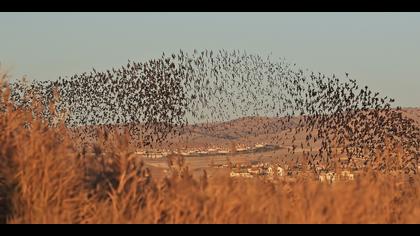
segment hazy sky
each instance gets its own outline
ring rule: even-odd
[[[181,49],[187,51],[195,49],[237,49],[264,55],[272,52],[272,57],[281,57],[306,69],[331,75],[333,73],[342,76],[347,72],[360,82],[383,94],[396,98],[397,105],[420,107],[420,13],[0,13],[0,61],[3,67],[9,68],[14,79],[26,75],[31,79],[43,80],[90,71],[92,67],[99,69],[106,69],[126,64],[128,60],[142,61]]]

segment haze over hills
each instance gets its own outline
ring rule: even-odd
[[[162,144],[157,146],[168,148],[190,148],[195,147],[210,148],[215,146],[223,148],[241,145],[252,146],[260,143],[281,145],[282,146],[291,146],[295,142],[299,143],[303,142],[308,133],[301,131],[294,134],[299,124],[300,117],[296,116],[289,119],[285,117],[272,117],[248,116],[224,122],[215,122],[195,124],[180,128],[175,128],[177,134],[169,134],[167,138]],[[420,127],[420,108],[402,108],[401,113],[406,117],[412,119],[415,124]],[[85,126],[84,129],[95,130],[96,126]],[[122,125],[115,125],[112,127],[122,128]],[[142,125],[135,125],[141,129]],[[95,135],[88,139],[93,140]],[[293,135],[295,139],[293,143]]]
[[[176,146],[178,145],[207,147],[214,145],[221,146],[227,146],[235,144],[253,145],[257,143],[265,143],[291,145],[291,137],[298,125],[299,117],[292,117],[288,122],[287,118],[269,117],[263,117],[249,116],[224,122],[190,125],[185,128],[181,135],[169,136],[168,141]],[[420,108],[403,108],[401,111],[404,116],[411,119],[420,127]],[[296,136],[296,140],[299,141],[304,139],[307,133],[303,132],[299,132]],[[293,132],[289,132],[291,128]],[[285,143],[281,143],[284,139]]]

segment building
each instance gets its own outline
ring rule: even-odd
[[[271,167],[268,167],[266,173],[267,171],[267,174],[271,176],[275,174],[274,173],[273,167],[269,166]]]
[[[354,180],[354,174],[349,171],[345,170],[346,171],[341,171],[341,179],[346,180]]]
[[[285,172],[283,168],[279,166],[277,168],[277,175],[280,176],[284,176]]]
[[[261,172],[260,171],[259,168],[253,167],[249,168],[248,167],[248,171],[250,174],[257,175]]]
[[[259,166],[259,162],[254,160],[250,162],[251,166],[252,167],[258,168],[257,167]]]
[[[232,170],[230,173],[230,177],[238,177],[253,178],[253,177],[247,170],[241,169],[239,170]]]
[[[219,150],[218,153],[222,154],[226,154],[229,153],[229,150]]]
[[[135,154],[139,155],[143,155],[147,153],[143,150],[138,150],[140,151],[136,151]]]
[[[334,183],[336,180],[336,176],[335,172],[328,172],[326,173],[322,173],[319,175],[319,179],[321,182]]]

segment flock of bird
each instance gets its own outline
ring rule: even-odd
[[[405,152],[403,166],[416,172],[419,154],[420,131],[413,121],[403,116],[399,110],[390,106],[395,100],[371,91],[367,86],[363,87],[347,75],[343,79],[318,73],[313,73],[299,69],[283,60],[274,60],[245,52],[220,50],[196,52],[190,54],[181,51],[142,63],[129,61],[127,65],[100,72],[94,69],[90,72],[59,79],[54,81],[15,82],[12,86],[12,98],[19,106],[30,106],[32,100],[37,100],[47,107],[51,100],[55,102],[54,114],[65,114],[65,124],[87,135],[96,136],[91,128],[99,125],[111,129],[115,127],[126,127],[135,140],[141,140],[141,145],[145,146],[164,141],[169,134],[176,135],[182,133],[192,124],[211,124],[248,116],[257,116],[280,117],[276,126],[288,131],[288,137],[276,136],[274,141],[280,142],[284,138],[292,138],[292,152],[299,148],[319,146],[312,152],[302,152],[310,163],[330,161],[334,155],[334,150],[339,150],[348,157],[349,162],[355,158],[362,158],[367,164],[376,161],[378,152],[382,152],[388,147],[401,147]],[[41,112],[46,119],[52,120],[52,110],[46,108]],[[304,143],[297,143],[295,136],[300,133],[305,135]],[[299,119],[298,124],[290,128],[290,119]],[[268,134],[273,127],[266,127]]]

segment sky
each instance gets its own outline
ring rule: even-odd
[[[372,90],[396,99],[396,105],[407,107],[420,107],[420,13],[244,13],[74,13],[8,13],[0,12],[0,59],[1,67],[8,70],[14,79],[24,76],[32,80],[53,80],[61,76],[68,76],[89,71],[93,68],[100,70],[120,66],[130,61],[143,61],[181,50],[191,52],[195,49],[200,50],[216,50],[221,49],[245,51],[262,55],[271,54],[271,58],[282,58],[291,63],[296,63],[300,68],[329,75],[335,74],[342,77],[347,73],[363,85],[368,85]]]

